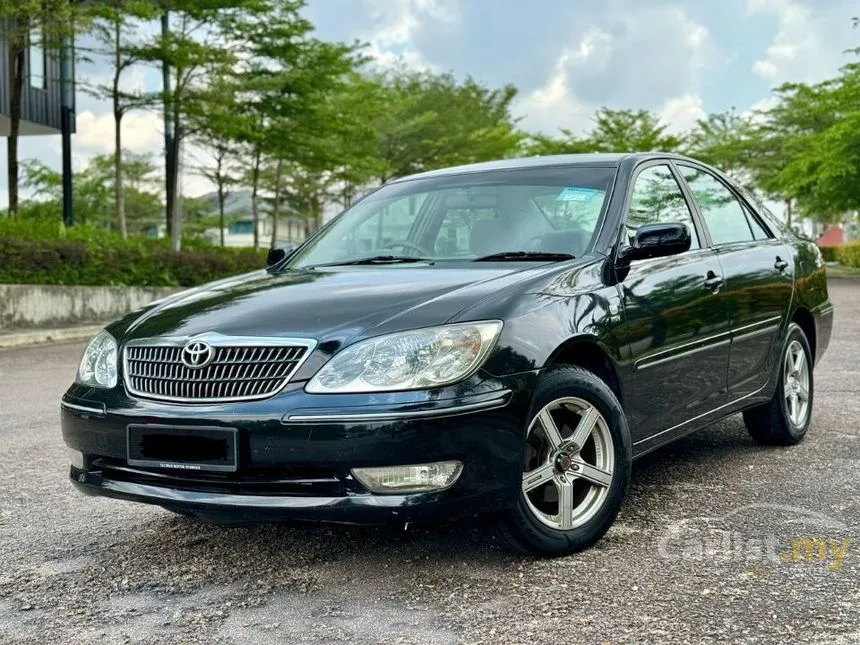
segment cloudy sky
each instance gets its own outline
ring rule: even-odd
[[[685,129],[706,113],[735,108],[740,111],[766,106],[772,88],[786,81],[814,82],[832,76],[849,59],[844,50],[860,45],[860,30],[851,29],[851,17],[860,14],[858,0],[310,0],[306,12],[324,39],[365,42],[380,65],[403,61],[412,66],[470,75],[491,86],[514,83],[520,91],[514,110],[525,128],[554,134],[560,128],[587,130],[591,113],[600,106],[649,109],[658,113],[672,129]],[[76,167],[84,167],[90,155],[112,151],[112,119],[108,105],[78,93],[78,131],[73,143]],[[126,146],[139,151],[160,152],[162,132],[158,114],[139,112],[126,117],[123,131]],[[59,168],[60,137],[32,137],[22,142],[21,156],[39,158]],[[138,69],[129,74],[128,84],[156,87],[159,77],[155,70]],[[186,175],[184,189],[193,195],[209,189],[201,179]],[[79,65],[78,75],[97,76],[106,72],[97,64]],[[0,178],[0,204],[6,204],[5,175]]]

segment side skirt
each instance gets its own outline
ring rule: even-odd
[[[637,459],[652,451],[736,413],[753,406],[769,401],[771,397],[767,394],[768,384],[758,390],[675,426],[669,428],[637,442],[633,446],[633,460]]]

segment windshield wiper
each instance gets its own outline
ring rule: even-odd
[[[475,259],[474,262],[493,261],[561,261],[575,258],[575,256],[570,254],[539,251],[505,251],[481,257]]]
[[[312,268],[334,266],[361,265],[389,264],[427,262],[433,264],[432,260],[426,258],[407,256],[385,255],[374,256],[314,265]]]

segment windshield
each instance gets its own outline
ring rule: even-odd
[[[615,172],[615,168],[587,167],[552,167],[471,173],[413,180],[384,186],[343,213],[290,260],[291,268],[347,263],[370,259],[383,263],[412,257],[435,262],[473,260],[498,254],[519,253],[507,259],[528,261],[531,254],[560,254],[579,256],[584,253],[597,229]]]

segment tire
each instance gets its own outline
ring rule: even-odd
[[[765,445],[793,445],[801,441],[805,436],[809,426],[813,407],[814,389],[812,355],[808,341],[802,329],[796,323],[791,323],[781,349],[777,373],[777,382],[774,396],[769,402],[744,411],[743,416],[746,428],[756,442]],[[789,378],[787,361],[791,360],[796,368],[796,357],[802,352],[802,369],[794,375],[793,379]],[[805,407],[791,407],[801,405],[796,402],[792,405],[791,398],[798,397],[797,401],[802,401],[805,392]],[[794,358],[789,358],[790,352]]]
[[[590,547],[604,535],[615,519],[629,486],[632,448],[626,417],[618,399],[607,385],[594,374],[577,366],[555,366],[545,372],[538,384],[526,433],[526,445],[523,461],[523,484],[514,507],[505,512],[498,525],[498,536],[503,545],[517,553],[547,556],[561,556]],[[546,432],[544,423],[555,427],[555,431]],[[561,504],[563,498],[572,504]]]

